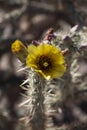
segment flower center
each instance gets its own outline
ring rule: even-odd
[[[49,58],[46,56],[41,56],[39,59],[38,63],[37,63],[40,69],[43,70],[49,70],[51,68],[52,64],[50,58]]]
[[[43,65],[44,67],[48,67],[49,63],[48,65],[48,62],[44,62]]]

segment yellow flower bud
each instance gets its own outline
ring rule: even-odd
[[[28,54],[26,46],[21,42],[21,41],[17,40],[13,43],[12,44],[11,49],[14,55],[15,54],[17,57],[21,62],[25,63],[27,55]]]

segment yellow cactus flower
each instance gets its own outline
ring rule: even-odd
[[[28,46],[28,51],[29,53],[26,59],[26,64],[27,66],[32,68],[43,77],[46,79],[51,79],[55,78],[60,77],[63,75],[66,70],[65,62],[64,57],[61,50],[52,45],[47,44],[43,44],[43,43],[37,46],[32,45]]]
[[[17,40],[12,44],[11,49],[13,53],[14,54],[15,54],[20,61],[24,63],[26,59],[28,53],[27,50],[26,46],[21,42],[21,41]]]

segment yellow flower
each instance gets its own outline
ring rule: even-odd
[[[47,44],[43,44],[43,43],[37,46],[37,47],[33,45],[28,46],[28,51],[29,53],[26,59],[26,65],[29,67],[31,67],[42,76],[46,79],[51,79],[55,78],[60,77],[63,75],[66,70],[65,61],[62,53],[61,50],[52,45]]]
[[[14,55],[15,54],[18,58],[18,59],[24,63],[26,59],[28,53],[27,50],[26,46],[25,46],[21,41],[17,40],[13,43],[12,44],[11,49]]]

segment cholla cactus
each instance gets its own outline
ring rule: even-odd
[[[26,106],[27,110],[27,122],[29,126],[29,130],[59,130],[58,125],[57,123],[55,126],[54,116],[56,119],[56,116],[59,123],[60,121],[60,125],[64,117],[63,116],[62,103],[67,101],[67,104],[75,98],[74,93],[75,95],[75,89],[76,81],[74,84],[75,78],[77,78],[78,78],[78,74],[80,76],[78,73],[76,77],[75,73],[73,66],[77,66],[74,68],[78,68],[77,64],[75,63],[78,62],[74,60],[74,57],[78,57],[79,54],[80,56],[79,49],[83,47],[83,43],[81,44],[83,32],[79,31],[77,31],[78,26],[76,26],[72,29],[71,29],[69,33],[57,32],[53,32],[53,29],[50,29],[46,34],[43,40],[40,42],[33,41],[30,45],[26,47],[21,41],[17,40],[12,44],[12,51],[24,65],[26,69],[27,74],[27,78],[22,85],[23,87],[27,82],[27,91],[26,96],[27,94],[26,101],[22,104]],[[65,126],[64,129],[65,130]]]

